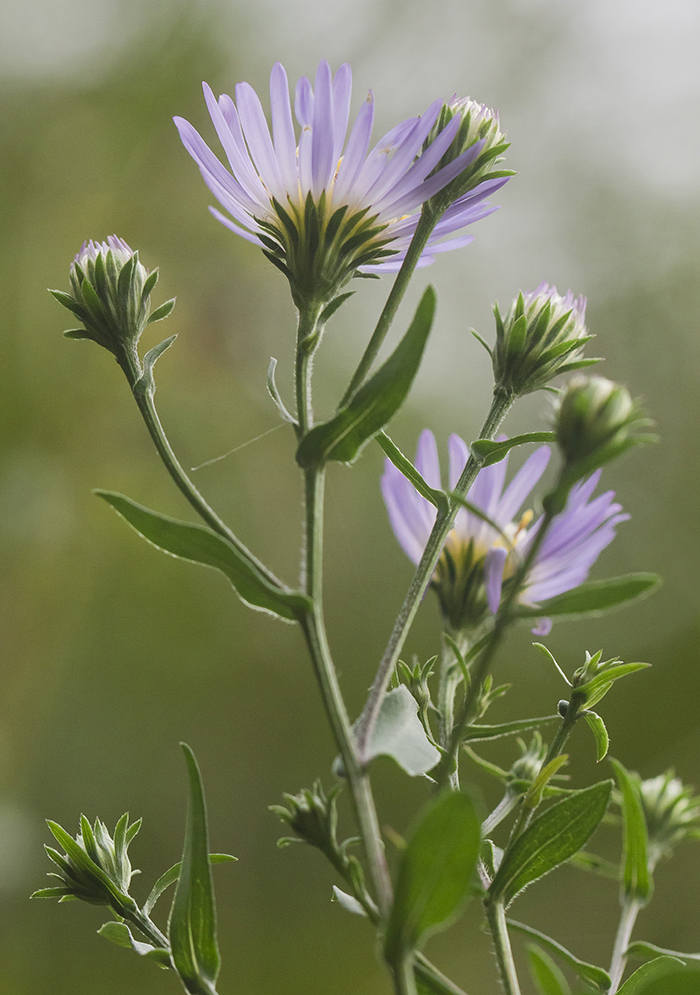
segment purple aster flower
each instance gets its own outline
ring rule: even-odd
[[[446,621],[455,630],[475,627],[498,609],[503,588],[514,575],[533,541],[542,519],[533,523],[533,512],[519,510],[542,475],[552,453],[545,445],[531,454],[506,487],[507,458],[480,471],[466,498],[491,521],[486,521],[464,508],[459,510],[432,579]],[[600,476],[600,470],[572,489],[565,509],[553,519],[517,600],[530,607],[582,584],[600,553],[614,538],[616,526],[629,517],[614,500],[613,491],[592,497]],[[392,528],[402,548],[415,564],[419,562],[435,520],[436,510],[387,459],[381,487]],[[433,434],[427,429],[419,437],[415,465],[431,487],[442,487],[436,443]],[[449,487],[454,490],[469,455],[466,443],[457,435],[449,436]],[[541,619],[534,633],[545,636],[551,628],[550,619]]]
[[[187,120],[175,118],[183,143],[199,167],[206,184],[230,217],[211,207],[214,216],[233,231],[257,245],[288,277],[294,291],[329,301],[346,280],[354,274],[398,271],[415,231],[423,204],[478,160],[486,140],[482,136],[450,162],[440,164],[460,129],[461,116],[457,114],[435,135],[443,101],[435,101],[423,116],[408,119],[390,130],[370,149],[374,109],[371,91],[348,132],[351,92],[351,68],[344,63],[333,76],[327,61],[320,62],[314,85],[304,76],[296,84],[294,112],[301,133],[297,136],[292,114],[286,72],[280,63],[274,65],[270,78],[271,134],[259,97],[248,83],[239,83],[235,90],[236,103],[224,93],[218,100],[204,83],[206,105],[229,164],[226,168]],[[492,179],[486,178],[454,201],[437,223],[420,262],[431,263],[435,254],[468,244],[473,237],[459,233],[464,227],[494,211],[483,200],[508,180],[502,174]]]

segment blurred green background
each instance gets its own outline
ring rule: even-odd
[[[63,340],[67,317],[44,288],[66,288],[69,263],[83,240],[119,233],[162,273],[154,302],[179,297],[165,334],[179,333],[178,342],[158,366],[159,405],[166,428],[185,465],[196,465],[254,438],[278,424],[263,383],[271,354],[279,360],[279,384],[289,392],[295,319],[284,280],[256,250],[210,218],[208,192],[177,137],[171,115],[184,115],[213,140],[200,89],[201,80],[226,93],[245,78],[266,98],[270,65],[280,58],[292,79],[314,72],[319,58],[353,63],[355,109],[371,86],[377,105],[376,137],[439,96],[467,93],[498,108],[510,139],[509,164],[520,172],[496,198],[502,210],[472,229],[477,241],[422,272],[394,330],[399,333],[427,280],[438,287],[439,317],[430,354],[392,434],[409,453],[426,423],[443,443],[451,430],[473,439],[489,396],[489,362],[467,329],[492,337],[491,305],[547,280],[589,295],[588,318],[607,375],[624,381],[651,409],[664,441],[611,467],[604,477],[633,515],[595,569],[595,577],[649,569],[665,575],[665,586],[653,599],[604,620],[556,626],[547,643],[570,671],[586,649],[652,662],[654,669],[617,686],[603,706],[615,756],[648,777],[674,764],[682,778],[700,784],[698,702],[698,485],[699,257],[700,7],[688,0],[261,0],[256,4],[162,0],[5,0],[0,11],[0,282],[2,389],[0,396],[0,634],[0,994],[176,992],[175,978],[94,936],[104,918],[99,909],[26,900],[45,880],[45,816],[74,830],[80,810],[113,823],[126,808],[145,825],[132,851],[145,880],[135,888],[143,898],[156,876],[179,858],[187,788],[179,740],[195,748],[206,780],[213,848],[236,853],[240,863],[216,869],[223,965],[219,991],[254,995],[381,995],[389,990],[366,926],[329,902],[332,878],[319,857],[303,848],[276,850],[280,827],[266,807],[329,772],[334,753],[299,635],[294,629],[245,609],[218,575],[166,558],[144,544],[89,492],[100,485],[182,518],[190,515],[156,458],[118,368],[96,345]],[[370,448],[355,469],[334,468],[329,481],[327,602],[330,631],[351,713],[357,714],[412,571],[389,530],[379,495],[381,453]],[[300,540],[300,491],[290,434],[284,427],[196,474],[197,483],[245,541],[283,577],[294,581]],[[587,957],[607,964],[618,911],[616,886],[566,868],[520,898],[515,913]],[[637,935],[663,946],[700,949],[700,853],[690,846],[659,872],[655,904],[642,914]],[[328,412],[357,360],[389,285],[368,283],[332,322],[317,367],[319,409]],[[497,674],[515,685],[498,715],[547,713],[563,691],[523,631],[511,637]],[[496,994],[492,958],[475,909],[428,951],[472,993]],[[400,832],[428,788],[380,762],[381,818]],[[429,656],[439,632],[435,603],[427,599],[407,651]],[[585,784],[597,776],[586,729],[577,732],[575,774]],[[546,401],[540,395],[521,405],[510,427],[539,430]],[[488,803],[498,800],[493,785],[481,785]],[[506,747],[488,755],[509,765]],[[615,852],[612,833],[599,846]]]

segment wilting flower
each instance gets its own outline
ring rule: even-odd
[[[467,501],[484,513],[489,522],[463,507],[458,512],[454,527],[447,539],[432,580],[446,621],[454,630],[473,627],[481,623],[488,614],[497,612],[503,588],[513,577],[533,541],[540,524],[529,509],[518,516],[522,505],[544,472],[550,457],[549,447],[543,445],[530,456],[504,489],[508,458],[482,469],[468,492]],[[541,602],[581,585],[599,554],[614,538],[616,526],[629,517],[614,500],[612,490],[592,498],[600,476],[599,471],[572,489],[563,512],[555,516],[530,569],[518,598],[519,603],[535,607]],[[392,528],[404,551],[415,564],[419,562],[435,520],[436,510],[387,459],[381,485]],[[415,465],[431,487],[441,488],[437,448],[433,434],[426,429],[419,438]],[[468,457],[468,446],[458,435],[449,437],[449,487],[454,490]],[[534,632],[544,636],[551,627],[550,619],[542,619]]]
[[[174,118],[184,144],[196,162],[208,187],[230,217],[211,207],[214,216],[233,231],[257,245],[288,276],[295,299],[329,301],[347,280],[358,272],[378,273],[398,270],[415,231],[423,204],[479,158],[486,140],[477,136],[473,144],[445,165],[439,166],[459,131],[461,116],[455,114],[437,135],[431,135],[444,103],[436,100],[421,117],[410,118],[393,128],[369,151],[374,109],[371,91],[359,111],[347,141],[352,79],[349,64],[342,65],[333,77],[328,62],[319,63],[314,85],[304,76],[296,84],[294,110],[301,134],[295,134],[286,73],[281,63],[274,66],[270,77],[271,135],[259,97],[247,82],[236,85],[236,102],[224,94],[217,100],[207,84],[203,84],[207,106],[230,167],[226,169],[187,120]],[[445,212],[432,233],[421,261],[430,263],[436,253],[468,244],[473,238],[455,233],[494,210],[483,203],[485,197],[508,180],[503,174],[489,180],[486,169],[484,180],[458,198]]]

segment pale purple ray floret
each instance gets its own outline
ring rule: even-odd
[[[397,271],[413,236],[423,203],[463,171],[479,155],[483,142],[478,142],[434,173],[456,134],[461,119],[456,115],[424,151],[423,147],[440,114],[444,101],[435,101],[422,116],[409,119],[390,130],[370,149],[374,107],[371,91],[360,108],[348,136],[352,79],[350,66],[344,63],[333,76],[327,60],[318,65],[314,86],[305,76],[296,83],[294,110],[299,132],[295,129],[285,68],[276,62],[270,78],[271,133],[259,97],[247,82],[236,85],[235,100],[223,93],[217,100],[209,86],[203,83],[206,104],[229,165],[223,165],[190,123],[178,116],[174,119],[185,147],[197,163],[207,186],[230,217],[211,207],[214,217],[244,238],[265,248],[270,226],[280,229],[280,218],[275,202],[293,217],[301,217],[309,192],[317,206],[324,192],[326,217],[346,205],[345,224],[350,217],[376,218],[376,226],[382,226],[381,242],[396,254],[358,267],[364,271]],[[483,202],[485,197],[506,183],[507,176],[484,181],[454,202],[438,222],[420,262],[431,262],[435,253],[469,244],[473,237],[459,233],[464,227],[496,210]]]
[[[451,572],[438,566],[433,580],[443,603],[450,601],[450,592],[440,590],[451,578],[456,588],[464,578],[455,577],[454,565],[480,572],[488,610],[495,614],[500,603],[503,584],[511,578],[529,550],[542,520],[533,522],[533,511],[527,511],[516,520],[522,505],[543,474],[551,454],[548,446],[542,446],[532,453],[506,487],[507,459],[482,469],[468,492],[467,500],[482,511],[495,525],[490,524],[464,508],[460,509],[441,556],[441,562],[448,556],[453,566]],[[573,488],[563,511],[555,517],[538,551],[518,599],[523,605],[536,606],[583,583],[600,553],[614,538],[617,525],[629,517],[615,501],[612,490],[592,497],[601,475],[599,470]],[[419,562],[435,520],[436,510],[387,459],[381,486],[391,525],[400,545],[415,564]],[[425,430],[419,438],[415,466],[431,487],[442,487],[436,443],[432,432]],[[449,437],[449,488],[454,490],[469,454],[466,444],[457,434]],[[542,618],[533,632],[545,636],[551,628],[551,619]]]

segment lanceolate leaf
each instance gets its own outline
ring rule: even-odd
[[[419,367],[433,320],[436,299],[434,288],[428,287],[422,298],[410,327],[394,352],[367,383],[359,389],[332,419],[311,429],[301,441],[296,456],[298,464],[304,469],[322,465],[330,460],[350,463],[355,459],[366,442],[384,428],[405,400]]]
[[[167,888],[178,880],[182,864],[178,862],[161,875],[154,885],[143,907],[145,914],[149,915],[160,897]],[[209,860],[210,864],[230,862],[238,861],[236,857],[226,854],[217,854],[209,854]]]
[[[490,889],[493,899],[502,899],[508,905],[517,894],[531,883],[549,872],[575,854],[586,842],[597,826],[606,810],[612,785],[612,781],[605,781],[570,795],[554,804],[535,820],[506,853]]]
[[[169,951],[135,939],[126,923],[122,922],[111,921],[103,924],[97,933],[118,946],[132,949],[138,954],[156,962],[163,969],[172,967]]]
[[[573,618],[588,615],[598,615],[618,608],[629,602],[650,594],[661,582],[658,575],[650,573],[639,573],[602,581],[587,582],[572,590],[542,602],[536,607],[520,605],[514,609],[516,616],[524,618],[557,616]]]
[[[603,760],[607,754],[609,746],[609,736],[603,719],[596,712],[586,711],[584,714],[585,719],[592,731],[595,739],[597,755],[597,762]]]
[[[386,433],[382,431],[376,436],[376,440],[386,455],[394,465],[414,486],[418,492],[436,508],[446,513],[450,507],[447,496],[443,491],[430,487],[415,467],[393,442]]]
[[[216,918],[208,849],[208,834],[205,804],[201,778],[194,754],[186,744],[181,744],[187,761],[190,784],[190,795],[182,863],[168,928],[173,963],[187,991],[194,995],[216,995],[215,984],[220,964],[216,935]]]
[[[176,520],[152,511],[124,496],[113,492],[98,490],[94,492],[106,501],[140,534],[158,548],[176,557],[218,569],[228,577],[242,600],[252,607],[265,611],[287,620],[295,620],[309,603],[304,595],[281,587],[277,588],[266,579],[252,562],[247,559],[229,542],[206,527]]]
[[[554,961],[542,950],[538,946],[532,945],[527,947],[530,963],[530,968],[533,979],[541,995],[570,995],[570,988],[563,974]]]
[[[618,990],[617,995],[646,995],[647,991],[651,995],[687,995],[692,990],[681,982],[677,988],[671,984],[670,978],[683,974],[684,964],[675,957],[662,956],[640,967]]]
[[[385,952],[388,962],[394,964],[407,952],[416,949],[433,932],[446,926],[455,916],[470,890],[480,848],[480,822],[470,798],[458,791],[439,795],[422,814],[401,857],[393,905],[388,920],[385,938]]]
[[[559,714],[549,716],[518,720],[500,724],[474,724],[467,726],[462,741],[471,743],[495,739],[517,734],[541,727],[548,724],[561,721]]]
[[[615,771],[622,794],[622,802],[624,825],[624,853],[623,886],[625,894],[644,905],[651,896],[652,883],[649,873],[647,855],[647,827],[637,787],[622,764],[613,758],[609,759]]]
[[[581,960],[556,941],[535,929],[529,926],[508,918],[507,922],[509,929],[519,932],[536,940],[538,944],[556,957],[567,966],[574,971],[579,978],[601,992],[606,992],[610,989],[611,979],[607,972],[603,969]]]
[[[627,948],[626,957],[641,960],[648,960],[657,958],[662,955],[677,958],[683,961],[689,961],[696,962],[700,961],[700,953],[686,953],[659,947],[651,943],[644,941],[635,941]]]
[[[504,459],[511,448],[530,443],[556,443],[556,435],[552,432],[534,432],[499,441],[480,439],[473,442],[470,447],[475,456],[483,458],[483,466],[489,466]]]

